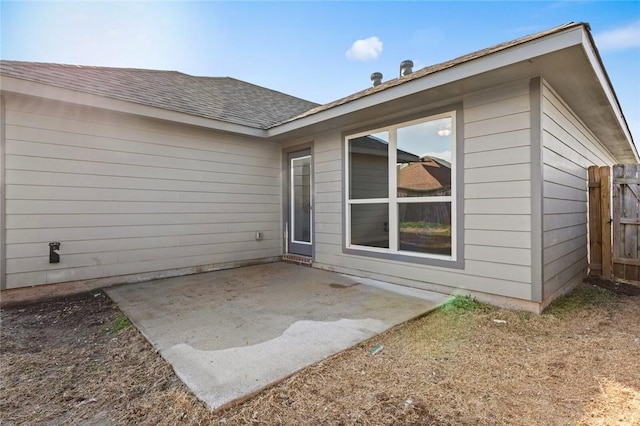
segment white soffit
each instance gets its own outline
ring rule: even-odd
[[[588,59],[612,110],[612,112],[619,124],[620,128],[624,134],[626,140],[630,143],[636,163],[640,162],[640,158],[627,124],[626,120],[619,104],[617,97],[605,70],[599,55],[594,44],[593,40],[587,32],[583,30],[582,44],[585,54]]]

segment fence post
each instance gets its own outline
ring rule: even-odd
[[[588,169],[589,213],[588,211],[589,233],[589,274],[598,277],[602,275],[602,228],[601,217],[600,194],[600,175],[598,166],[590,166]]]
[[[602,276],[608,279],[612,277],[612,251],[611,228],[610,191],[610,166],[605,166],[600,168],[599,172],[600,176],[600,194],[601,216],[601,221],[602,239],[601,243],[602,251]]]

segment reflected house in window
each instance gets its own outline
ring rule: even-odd
[[[350,184],[349,191],[351,199],[388,199],[389,174],[388,165],[389,150],[388,145],[388,134],[384,132],[379,134],[362,136],[351,140],[349,144],[349,158],[351,166],[349,180]],[[388,203],[384,203],[370,203],[353,206],[351,210],[351,236],[353,244],[372,247],[389,248],[389,218]]]
[[[451,210],[450,203],[421,203],[409,204],[401,203],[398,210],[400,227],[399,234],[399,250],[447,255],[451,255]],[[419,158],[419,161],[404,163],[398,162],[397,169],[397,197],[428,197],[451,196],[451,163],[439,158],[425,155]]]
[[[379,135],[368,135],[356,138],[350,141],[349,150],[350,161],[352,165],[350,172],[350,198],[355,199],[384,198],[388,198],[388,158],[389,154],[388,143],[388,136],[381,134]]]
[[[389,170],[388,159],[389,155],[388,138],[386,131],[378,134],[359,137],[350,140],[349,153],[351,166],[350,171],[350,199],[385,199],[385,203],[371,203],[353,206],[351,213],[351,235],[353,244],[372,247],[389,248],[389,208],[387,200],[389,196]],[[408,164],[412,162],[420,161],[419,156],[397,149],[398,160]]]
[[[451,163],[445,160],[429,156],[422,156],[417,162],[403,163],[398,165],[398,197],[445,196],[451,195]]]
[[[388,188],[389,178],[388,166],[389,148],[386,133],[374,135],[368,135],[350,139],[349,149],[350,161],[352,165],[350,172],[350,199],[376,198],[388,198]],[[410,164],[421,161],[419,156],[397,149],[397,159],[404,164]]]

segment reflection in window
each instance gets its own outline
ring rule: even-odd
[[[455,260],[457,231],[453,226],[456,208],[456,186],[452,160],[455,154],[455,112],[449,112],[421,120],[386,127],[382,130],[359,134],[347,139],[347,213],[346,221],[348,230],[347,247],[405,256],[426,257],[449,260]]]
[[[372,247],[389,248],[389,215],[388,204],[355,204],[351,206],[351,243],[353,244]]]
[[[397,197],[451,196],[451,117],[440,119],[421,123],[409,126],[398,128],[397,133]]]
[[[311,159],[308,155],[300,158],[292,159],[293,203],[292,227],[293,229],[293,241],[298,242],[311,242]]]
[[[384,198],[388,198],[388,184],[389,180],[388,173],[389,141],[389,136],[388,132],[381,132],[381,133],[362,136],[349,140],[349,162],[350,166],[349,171],[349,199],[363,199]]]
[[[398,204],[399,212],[399,250],[451,256],[451,202],[434,202],[432,203],[402,203]]]

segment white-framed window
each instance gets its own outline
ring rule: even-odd
[[[367,252],[456,261],[456,227],[456,112],[452,111],[395,125],[347,136],[345,143],[346,176],[345,199],[346,248]]]

